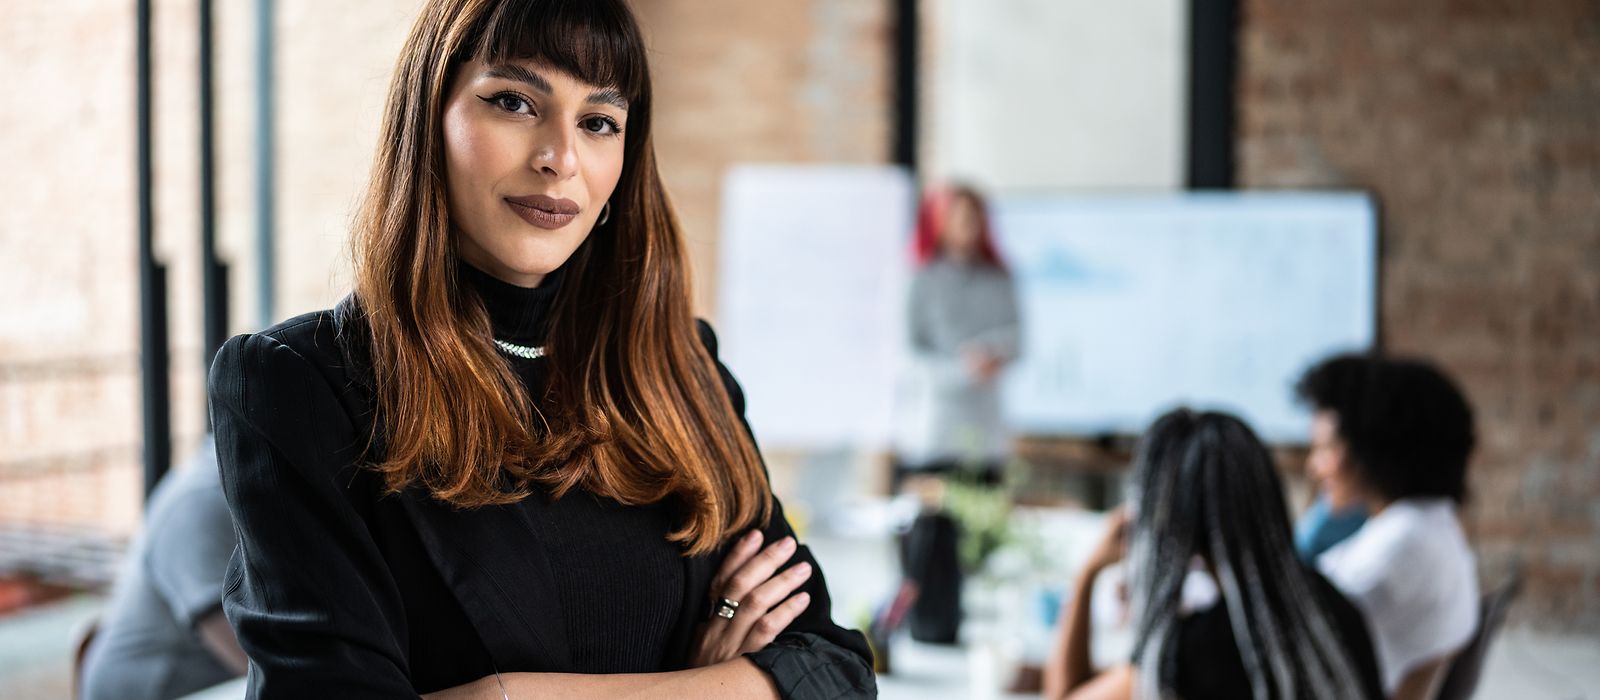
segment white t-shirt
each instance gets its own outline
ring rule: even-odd
[[[1353,536],[1325,552],[1318,560],[1318,569],[1363,612],[1370,630],[1386,693],[1393,693],[1407,672],[1419,664],[1459,650],[1477,630],[1480,606],[1475,560],[1459,522],[1453,502],[1445,498],[1412,498],[1396,501],[1367,521]]]

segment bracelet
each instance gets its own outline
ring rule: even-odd
[[[497,668],[493,668],[495,677],[500,690],[501,690],[503,700],[509,700],[509,696]]]

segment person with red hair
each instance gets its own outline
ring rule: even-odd
[[[1002,371],[1019,356],[1020,324],[1013,282],[995,244],[985,199],[972,187],[959,185],[929,190],[920,205],[914,239],[915,267],[907,312],[913,362],[896,442],[895,490],[908,475],[964,473],[991,485],[999,482],[1009,446],[1000,411],[999,380]]]

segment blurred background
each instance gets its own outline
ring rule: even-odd
[[[1005,383],[1015,438],[1004,497],[967,510],[998,509],[999,552],[974,568],[962,647],[904,645],[900,668],[882,682],[884,697],[974,697],[1006,689],[1016,665],[1039,656],[1051,615],[1040,611],[1094,539],[1099,509],[1116,502],[1129,439],[1167,402],[1215,403],[1244,412],[1277,447],[1298,508],[1305,502],[1305,413],[1291,404],[1292,377],[1325,352],[1371,348],[1430,357],[1460,381],[1476,409],[1480,437],[1464,519],[1486,588],[1519,569],[1524,585],[1490,661],[1483,697],[1600,697],[1600,622],[1600,4],[1577,1],[1127,0],[635,0],[653,54],[659,162],[690,242],[697,310],[725,336],[724,360],[742,380],[776,487],[812,541],[836,595],[836,620],[859,625],[892,594],[900,572],[892,539],[907,504],[890,496],[890,451],[914,210],[919,187],[956,178],[989,193],[999,247],[1017,276],[1025,343]],[[204,373],[220,339],[335,303],[348,290],[347,228],[367,173],[391,70],[418,0],[152,0],[17,0],[0,5],[0,193],[0,696],[68,697],[75,636],[97,615],[155,477],[185,463],[207,430]],[[1182,310],[1126,287],[1105,306],[1080,306],[1062,276],[1116,274],[1127,253],[1151,252],[1133,283],[1175,270],[1212,270],[1217,297]],[[1204,349],[1208,364],[1167,367],[1103,360],[1165,343]],[[1162,335],[1181,320],[1226,331],[1203,337]],[[1173,387],[1168,376],[1210,376],[1212,385]],[[1051,255],[1077,257],[1083,268],[1050,267]],[[1177,235],[1188,249],[1148,249]],[[1155,386],[1130,398],[1116,387]]]

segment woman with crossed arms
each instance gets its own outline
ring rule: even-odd
[[[651,137],[652,99],[645,49],[636,22],[622,0],[430,0],[403,47],[390,91],[369,189],[353,226],[354,291],[334,309],[308,314],[227,342],[212,369],[210,387],[224,488],[240,539],[225,585],[225,610],[251,660],[250,697],[773,697],[870,697],[876,689],[863,636],[832,624],[827,587],[808,550],[794,541],[746,424],[740,387],[716,358],[716,336],[692,317],[682,235],[657,172]]]

